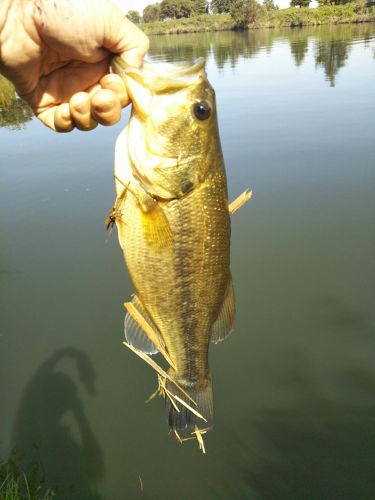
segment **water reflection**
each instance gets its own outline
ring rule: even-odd
[[[250,58],[256,55],[261,49],[270,50],[275,38],[273,30],[258,30],[238,33],[230,31],[211,33],[203,33],[198,36],[190,35],[170,35],[154,37],[151,38],[151,46],[149,54],[153,59],[161,59],[169,61],[190,60],[200,57],[208,58],[212,55],[218,68],[223,69],[227,63],[234,68],[238,63],[239,57]]]
[[[294,62],[297,67],[301,66],[307,56],[310,40],[314,47],[314,56],[316,68],[323,68],[326,79],[331,86],[335,86],[337,74],[347,63],[353,43],[359,39],[367,45],[374,39],[375,30],[372,24],[366,25],[343,25],[333,28],[326,26],[318,28],[253,30],[246,32],[233,32],[205,33],[197,35],[172,35],[151,37],[151,43],[150,56],[155,60],[161,59],[169,61],[191,60],[199,56],[207,58],[213,58],[217,67],[222,70],[227,64],[234,69],[242,57],[246,59],[256,57],[260,51],[272,52],[274,45],[278,46],[280,42],[288,42]]]
[[[300,66],[303,62],[308,51],[308,38],[300,29],[296,32],[301,35],[298,37],[291,37],[290,42],[290,46],[291,54],[293,55],[296,66]]]
[[[74,499],[76,485],[79,485],[78,499],[96,500],[101,498],[95,491],[95,486],[103,476],[104,470],[103,457],[86,415],[81,401],[78,395],[78,390],[74,380],[61,370],[62,362],[67,360],[73,363],[78,372],[80,381],[88,394],[95,395],[95,375],[93,367],[88,357],[83,351],[71,347],[56,351],[35,373],[25,391],[17,415],[13,431],[13,444],[27,464],[33,461],[42,464],[48,485],[59,490]]]
[[[217,65],[222,70],[227,63],[234,69],[238,63],[240,57],[249,58],[255,57],[260,50],[271,50],[273,43],[273,34],[272,30],[260,30],[259,33],[254,31],[250,31],[242,34],[238,33],[227,32],[225,37],[217,38],[216,43],[214,41],[212,49],[214,58]]]
[[[344,67],[349,56],[350,47],[348,42],[344,40],[335,40],[325,41],[321,40],[317,43],[316,52],[316,66],[322,66],[327,80],[330,82],[330,86],[334,88],[336,81],[336,76],[340,69]]]
[[[14,88],[5,78],[0,75],[0,127],[4,127],[15,130],[22,128],[23,125],[32,119],[33,114],[27,103],[16,95]]]
[[[30,108],[26,102],[18,97],[15,96],[8,102],[6,106],[0,107],[0,127],[4,127],[15,130],[20,129],[29,121],[33,118],[33,114]]]

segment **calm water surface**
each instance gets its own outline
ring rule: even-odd
[[[375,252],[375,24],[316,29],[185,35],[152,38],[150,55],[153,60],[178,60],[206,56],[209,75],[217,94],[220,126],[231,199],[250,185],[255,198],[233,218],[232,264],[237,300],[236,332],[224,343],[211,349],[210,359],[215,391],[216,429],[206,438],[207,456],[200,454],[195,443],[180,445],[167,435],[162,399],[145,404],[144,400],[155,389],[155,373],[122,346],[123,303],[133,291],[115,235],[107,236],[103,222],[113,202],[112,162],[115,138],[128,119],[113,128],[66,135],[53,134],[34,120],[19,130],[0,129],[1,200],[0,285],[0,440],[3,454],[15,446],[26,461],[35,459],[42,463],[49,484],[64,487],[60,498],[98,500],[146,499],[361,500],[375,499]]]

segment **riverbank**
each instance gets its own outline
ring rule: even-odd
[[[292,8],[270,11],[263,17],[253,24],[248,27],[249,29],[256,28],[296,27],[352,23],[375,22],[375,6],[365,8],[357,3],[350,3],[345,5],[334,5],[316,8],[317,9],[305,8]],[[195,17],[179,19],[174,19],[149,23],[144,23],[139,26],[147,35],[175,34],[199,32],[232,30],[236,29],[235,23],[229,14],[221,14],[211,15],[206,14]]]

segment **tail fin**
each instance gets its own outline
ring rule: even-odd
[[[172,394],[173,404],[167,396],[166,399],[166,407],[168,423],[171,429],[179,431],[193,431],[197,425],[198,430],[210,430],[213,426],[213,398],[211,378],[210,376],[206,379],[193,384],[188,384],[176,379],[177,384],[189,395],[191,399],[174,384],[167,379],[166,388]],[[174,399],[173,396],[180,399],[193,409],[193,411],[178,401],[178,399]],[[204,417],[203,420],[197,413]]]

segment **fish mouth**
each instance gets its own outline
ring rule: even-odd
[[[143,72],[147,75],[157,78],[166,79],[179,80],[186,85],[192,84],[191,77],[196,77],[201,70],[205,68],[205,58],[200,57],[192,62],[166,63],[150,63],[146,61],[143,66]]]
[[[125,61],[116,55],[111,62],[111,67],[112,71],[120,75],[124,81],[127,91],[135,109],[142,119],[146,119],[149,114],[151,105],[151,100],[153,95],[176,92],[182,89],[201,84],[203,80],[207,78],[205,71],[205,59],[201,57],[190,63],[181,62],[179,63],[152,63],[145,61],[141,69],[127,65]]]
[[[195,82],[201,70],[205,68],[205,59],[200,57],[192,62],[164,63],[151,63],[147,61],[144,62],[142,68],[137,68],[129,65],[122,59],[118,56],[114,56],[111,62],[111,67],[112,71],[120,75],[126,82],[126,78],[133,78],[137,81],[144,84],[150,84],[150,87],[158,86],[154,80],[178,83],[182,87],[189,86]]]

